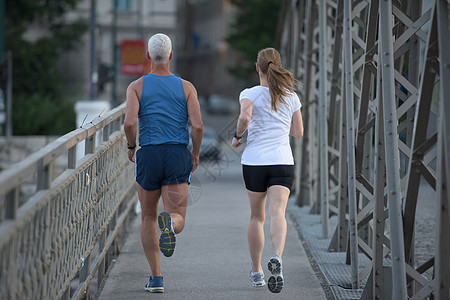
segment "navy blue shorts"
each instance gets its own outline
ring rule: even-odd
[[[191,174],[193,167],[191,154],[186,145],[176,144],[164,144],[160,145],[150,145],[141,147],[136,154],[136,173],[135,175],[137,183],[145,190],[151,191],[160,189],[163,186],[169,184],[190,183]]]
[[[243,171],[243,175],[247,191],[248,190],[254,192],[266,192],[269,187],[273,185],[279,185],[287,187],[290,191],[293,185],[294,177],[294,165],[264,165],[260,166],[242,165]]]

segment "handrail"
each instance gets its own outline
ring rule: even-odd
[[[126,229],[133,214],[137,196],[134,180],[134,165],[128,161],[126,154],[125,137],[122,127],[125,113],[125,103],[103,115],[97,117],[89,123],[59,138],[15,165],[0,173],[0,195],[5,197],[6,206],[5,220],[0,223],[0,299],[80,299],[90,292],[90,282],[97,272],[100,284],[118,248],[116,236],[122,227]],[[36,191],[23,205],[19,206],[19,194],[21,186],[28,178],[36,174]],[[54,179],[51,173],[51,167],[57,158],[67,154],[67,169]],[[85,141],[85,155],[77,160],[76,153],[77,145]],[[71,290],[74,280],[78,281],[77,289]]]
[[[98,116],[89,123],[80,128],[73,131],[61,137],[50,143],[40,150],[34,153],[21,162],[17,163],[0,173],[0,195],[4,195],[23,182],[23,180],[38,170],[39,163],[41,163],[40,168],[49,164],[66,151],[70,149],[89,137],[98,132],[126,113],[125,112],[125,104],[123,104],[106,113],[104,117]]]

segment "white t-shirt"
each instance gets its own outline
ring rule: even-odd
[[[240,103],[244,99],[248,99],[252,101],[253,105],[252,114],[248,129],[247,143],[240,162],[245,165],[293,165],[294,163],[292,152],[289,141],[290,130],[293,114],[301,108],[301,103],[296,93],[291,94],[290,96],[284,97],[286,104],[280,102],[277,107],[277,112],[273,111],[271,107],[271,99],[268,87],[260,86],[245,89],[241,93],[239,99]]]

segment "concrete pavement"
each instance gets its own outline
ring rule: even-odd
[[[160,254],[161,266],[164,278],[165,294],[154,294],[144,291],[143,285],[147,282],[150,271],[140,242],[140,215],[135,219],[123,248],[108,276],[99,299],[145,299],[149,298],[184,299],[327,299],[325,294],[304,250],[293,222],[288,217],[288,232],[285,251],[283,257],[285,283],[281,294],[272,294],[266,286],[262,288],[254,288],[248,279],[251,264],[247,241],[247,229],[250,211],[241,172],[238,156],[225,146],[224,156],[218,165],[203,165],[195,172],[191,186],[192,192],[184,231],[177,236],[177,244],[174,256],[167,258]],[[266,243],[263,254],[263,267],[267,279],[270,274],[267,268],[267,261],[272,254],[269,232],[269,217],[265,223]]]

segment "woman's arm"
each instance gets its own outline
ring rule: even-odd
[[[250,99],[245,98],[241,100],[240,105],[240,113],[237,124],[236,135],[239,136],[243,136],[248,127],[251,118],[252,112],[253,104]],[[242,143],[241,140],[237,140],[236,138],[233,138],[232,142],[232,146],[235,148],[239,147]]]
[[[301,110],[300,109],[295,112],[294,112],[291,124],[290,133],[294,138],[299,139],[303,136],[303,123],[301,114]]]

